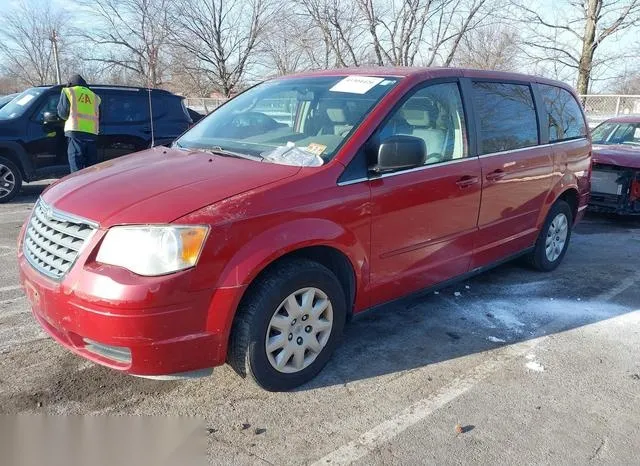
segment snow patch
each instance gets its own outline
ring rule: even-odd
[[[488,336],[487,339],[488,340],[495,343],[505,343],[506,341],[506,340],[492,336]]]
[[[454,296],[458,297],[462,295],[461,294],[459,291],[455,291],[457,292],[454,292]]]
[[[536,361],[529,361],[526,365],[527,369],[528,369],[535,372],[543,372],[544,370],[544,366],[543,366]]]

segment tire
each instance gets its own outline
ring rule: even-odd
[[[572,210],[567,202],[561,200],[557,200],[550,210],[536,242],[534,250],[529,256],[529,262],[535,269],[546,272],[554,270],[562,261],[567,250],[570,240],[573,221],[573,217]],[[557,241],[564,236],[564,242]],[[555,237],[551,233],[555,233]]]
[[[317,375],[328,361],[336,346],[344,328],[347,307],[343,288],[333,273],[321,264],[305,259],[293,259],[277,264],[251,286],[239,307],[231,331],[227,363],[242,377],[249,375],[261,387],[270,391],[284,391],[293,389],[309,381]],[[276,349],[271,351],[266,350],[267,338]],[[313,304],[313,309],[304,306],[305,299]],[[295,302],[289,300],[294,296]]]
[[[20,191],[22,184],[22,176],[18,167],[10,160],[4,157],[0,156],[0,204],[11,201]]]

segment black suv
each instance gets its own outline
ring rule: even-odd
[[[57,105],[62,86],[49,86],[31,88],[20,94],[0,110],[0,203],[7,202],[19,192],[23,180],[27,182],[65,175],[69,172],[64,124],[57,116]],[[127,87],[92,85],[91,89],[101,97],[100,133],[98,137],[98,161],[100,162],[148,148],[152,141],[150,110],[153,117],[154,145],[168,145],[193,123],[181,97],[164,90]]]

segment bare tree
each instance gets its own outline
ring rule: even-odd
[[[91,28],[81,32],[81,36],[95,46],[85,58],[89,61],[95,61],[116,69],[124,70],[140,84],[157,87],[163,83],[163,74],[167,65],[166,60],[166,50],[170,26],[168,11],[171,0],[79,0],[82,4],[91,9],[98,24],[92,24]]]
[[[519,35],[517,31],[504,25],[496,27],[483,27],[467,32],[460,44],[458,53],[454,62],[456,66],[460,66],[481,69],[508,71],[514,71],[518,70],[519,54]]]
[[[176,0],[174,4],[172,20],[176,27],[172,39],[173,44],[195,59],[199,67],[226,97],[236,92],[255,56],[255,53],[264,37],[265,23],[270,12],[268,0]]]
[[[265,28],[265,37],[260,48],[260,54],[264,59],[264,68],[273,70],[275,75],[284,75],[302,70],[326,67],[324,59],[326,55],[326,45],[319,35],[317,30],[309,19],[297,13],[283,8],[277,13],[278,20],[269,22]]]
[[[596,61],[596,53],[599,47],[613,35],[627,30],[638,23],[640,19],[640,0],[564,0],[554,5],[555,11],[561,10],[568,13],[566,18],[557,21],[548,19],[545,15],[522,2],[518,4],[524,13],[524,23],[531,26],[531,37],[523,43],[532,51],[528,52],[532,58],[555,62],[555,66],[562,65],[577,72],[577,89],[580,94],[588,93],[594,67],[618,57],[602,57]]]
[[[354,66],[360,66],[366,54],[364,49],[365,45],[362,41],[363,33],[363,22],[352,2],[348,0],[295,0],[295,4],[299,6],[323,40],[324,48],[325,66],[335,66],[339,67]]]
[[[16,78],[24,84],[30,86],[49,84],[55,81],[55,69],[53,53],[50,38],[52,33],[55,29],[62,38],[59,44],[59,52],[62,60],[66,54],[67,46],[65,39],[67,35],[69,17],[65,12],[54,8],[47,2],[43,3],[32,0],[21,0],[12,10],[5,12],[0,19],[0,53],[2,57],[1,64],[5,74]]]

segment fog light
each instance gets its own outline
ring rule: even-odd
[[[109,345],[104,344],[85,338],[83,340],[85,344],[85,349],[90,352],[110,360],[122,363],[131,363],[131,352],[129,348]]]

